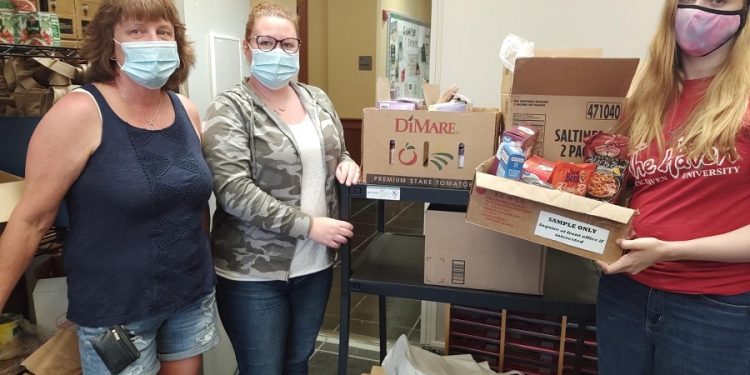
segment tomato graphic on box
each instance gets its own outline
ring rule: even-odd
[[[410,166],[415,164],[418,160],[418,156],[414,146],[407,142],[405,146],[399,150],[398,155],[398,160],[404,165]]]

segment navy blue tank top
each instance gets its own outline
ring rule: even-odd
[[[69,298],[68,319],[80,325],[92,327],[126,323],[151,317],[156,314],[176,310],[209,294],[213,289],[215,279],[207,236],[202,229],[202,211],[210,196],[212,188],[211,174],[203,158],[199,139],[179,98],[173,92],[168,92],[175,114],[175,122],[166,128],[157,130],[141,129],[130,125],[117,116],[95,86],[87,84],[83,88],[92,94],[99,106],[103,120],[100,146],[90,157],[80,176],[69,190],[66,199],[70,221],[64,252]]]

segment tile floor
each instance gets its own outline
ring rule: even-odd
[[[351,298],[350,344],[347,374],[358,375],[369,372],[371,366],[379,362],[378,339],[378,297],[373,295],[353,294]],[[310,362],[310,375],[336,375],[338,355],[340,292],[340,268],[337,264],[335,268],[334,282],[318,344]],[[421,305],[420,301],[387,297],[388,342],[393,342],[402,334],[406,334],[412,344],[419,344],[420,336],[420,324]],[[351,222],[355,225],[354,235],[351,244],[353,262],[370,241],[377,230],[377,205],[375,201],[354,199],[352,203],[352,213]],[[415,234],[422,234],[424,205],[420,203],[395,201],[386,203],[386,231],[393,232]]]

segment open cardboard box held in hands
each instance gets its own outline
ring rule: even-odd
[[[549,189],[491,175],[486,172],[493,159],[489,159],[477,168],[474,184],[467,211],[467,222],[512,236],[587,258],[611,263],[622,255],[622,249],[614,242],[619,238],[624,238],[628,235],[631,221],[636,211],[631,209],[557,190]]]

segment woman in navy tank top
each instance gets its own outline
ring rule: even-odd
[[[0,239],[0,308],[34,254],[41,237],[51,225],[62,200],[66,202],[71,220],[64,252],[69,298],[68,319],[77,324],[83,374],[106,374],[110,371],[90,343],[112,326],[123,326],[140,355],[120,374],[199,374],[201,354],[218,344],[214,295],[215,281],[207,236],[208,208],[212,179],[201,153],[200,120],[195,106],[185,97],[173,92],[186,78],[195,59],[173,0],[105,0],[86,30],[87,34],[81,53],[89,62],[87,85],[64,96],[42,119],[29,144],[25,190]]]

